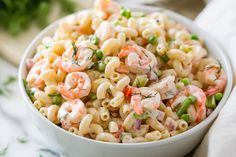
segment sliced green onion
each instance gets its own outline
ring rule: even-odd
[[[103,52],[100,50],[96,50],[95,53],[97,59],[100,60],[103,58]]]
[[[191,37],[192,40],[199,40],[198,36],[194,34],[192,34]]]
[[[150,36],[148,39],[148,43],[152,44],[153,45],[157,44],[158,40],[157,42],[157,37],[155,36]]]
[[[186,98],[183,102],[180,108],[177,112],[177,115],[180,116],[186,112],[188,108],[193,102],[192,101],[192,97],[190,96]]]
[[[187,122],[189,122],[189,114],[183,114],[181,115],[181,119],[182,119]]]
[[[98,68],[97,66],[98,71],[103,72],[105,71],[106,64],[102,61],[98,63]]]
[[[191,83],[189,79],[188,78],[184,78],[181,80],[182,84],[183,82],[185,86],[192,84]]]
[[[146,75],[140,75],[136,76],[135,80],[133,82],[132,86],[137,87],[143,87],[147,84],[149,80]]]
[[[212,109],[216,108],[216,105],[215,96],[211,96],[207,98],[206,105],[207,108]]]
[[[190,102],[195,103],[197,99],[196,96],[190,95],[192,96],[188,96],[188,98],[192,101]]]
[[[96,36],[94,35],[90,37],[90,40],[93,44],[98,45],[99,41],[99,38]]]
[[[222,99],[223,95],[222,93],[216,93],[214,96],[216,101],[218,102]]]
[[[121,8],[120,14],[125,17],[128,18],[132,17],[131,16],[131,10],[126,8]]]
[[[169,57],[165,54],[163,55],[159,58],[163,61],[161,62],[167,63],[169,61]]]

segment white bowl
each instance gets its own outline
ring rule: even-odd
[[[58,150],[59,150],[69,157],[108,157],[110,156],[115,157],[145,157],[143,156],[152,157],[169,157],[173,156],[176,157],[185,155],[196,147],[200,142],[208,129],[224,105],[232,89],[232,71],[229,60],[221,49],[208,34],[195,25],[193,22],[186,18],[173,12],[164,9],[142,6],[130,6],[130,9],[148,12],[152,12],[159,11],[164,12],[171,18],[187,26],[192,33],[196,34],[205,41],[206,46],[210,54],[211,55],[218,59],[226,73],[228,81],[224,94],[224,96],[212,114],[206,119],[196,126],[189,130],[173,137],[158,141],[142,143],[126,144],[107,143],[93,140],[87,138],[74,135],[66,131],[52,123],[40,114],[36,108],[33,105],[26,93],[23,84],[22,79],[24,79],[27,73],[26,68],[26,59],[31,57],[34,51],[44,36],[51,35],[57,27],[59,22],[55,22],[42,31],[30,44],[25,52],[20,64],[19,75],[19,82],[21,93],[24,98],[29,110],[32,120],[46,139]]]

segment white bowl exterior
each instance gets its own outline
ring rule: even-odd
[[[94,157],[92,156],[101,157],[110,157],[108,156],[117,157],[123,156],[136,157],[142,157],[146,156],[151,157],[167,157],[176,156],[174,157],[182,156],[190,152],[193,148],[197,146],[214,120],[225,103],[231,91],[232,87],[232,79],[233,81],[232,70],[229,61],[224,53],[220,47],[214,43],[212,38],[206,33],[196,26],[191,21],[184,17],[173,12],[162,9],[152,7],[140,6],[130,6],[131,9],[137,10],[141,10],[147,12],[151,12],[160,11],[164,12],[171,18],[185,25],[193,33],[197,34],[203,39],[210,54],[216,58],[220,61],[227,75],[228,80],[223,99],[211,115],[205,120],[193,128],[183,133],[170,138],[159,141],[151,142],[147,143],[129,144],[121,144],[107,143],[96,141],[82,137],[77,136],[70,133],[55,125],[42,116],[33,105],[27,95],[23,86],[22,79],[24,79],[26,75],[26,69],[25,67],[26,59],[32,57],[32,53],[36,47],[46,35],[50,35],[54,32],[58,25],[58,21],[54,23],[42,31],[32,42],[27,49],[22,59],[19,71],[19,82],[22,95],[23,95],[33,121],[40,131],[48,140],[54,147],[56,149],[65,153],[67,157]]]

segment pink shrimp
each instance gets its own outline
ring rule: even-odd
[[[132,45],[134,46],[128,46],[122,49],[120,53],[119,52],[118,57],[123,58],[121,57],[126,57],[125,65],[128,67],[130,72],[137,74],[149,74],[149,75],[150,79],[154,80],[157,79],[157,75],[152,75],[153,72],[154,74],[157,70],[157,61],[155,56],[149,51],[137,45]],[[156,77],[150,77],[151,76],[156,76]]]
[[[92,64],[91,57],[93,55],[93,51],[91,49],[83,47],[72,45],[67,51],[63,53],[62,57],[59,57],[56,61],[56,63],[59,69],[65,72],[76,72],[84,70]]]
[[[196,117],[195,118],[194,122],[198,123],[204,119],[205,119],[206,115],[206,105],[205,107],[206,101],[206,96],[203,90],[198,87],[193,85],[189,85],[179,92],[176,95],[173,99],[169,100],[169,102],[172,108],[173,108],[177,105],[183,102],[187,96],[192,95],[196,97],[197,99],[196,103],[194,105],[196,109],[197,113]]]
[[[82,72],[74,72],[70,73],[66,76],[65,83],[62,83],[62,82],[58,84],[58,89],[59,91],[66,100],[75,99],[84,97],[88,95],[91,89],[91,81],[89,77],[86,73]]]
[[[138,88],[134,89],[135,95],[131,96],[131,105],[132,105],[135,112],[135,113],[140,115],[143,114],[144,110],[153,110],[157,109],[160,105],[161,103],[161,99],[160,95],[157,91],[152,88],[148,87],[140,87],[142,88]]]
[[[224,72],[219,66],[215,65],[211,65],[210,67],[206,67],[203,72],[204,77],[206,85],[207,84],[211,86],[205,91],[205,93],[208,97],[209,96],[216,94],[218,92],[223,92],[227,82],[227,80],[226,76]]]
[[[46,59],[44,59],[40,60],[41,61],[35,63],[30,69],[28,74],[26,80],[28,83],[30,87],[35,87],[40,88],[40,89],[44,87],[44,82],[40,77],[41,72],[46,69],[48,69],[52,66],[50,66],[50,62]]]
[[[114,13],[119,13],[119,8],[120,8],[118,4],[115,2],[111,0],[96,0],[94,4],[94,6],[95,10],[99,11],[103,13],[106,19],[109,15],[110,15]]]
[[[58,112],[58,118],[62,124],[62,126],[64,129],[68,129],[72,126],[78,124],[86,114],[87,112],[86,108],[83,102],[79,99],[75,99],[75,100],[68,101],[64,103],[63,103]]]
[[[131,104],[136,114],[141,115],[143,114],[143,109],[141,103],[142,96],[140,95],[135,95],[131,96]]]

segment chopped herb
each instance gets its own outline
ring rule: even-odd
[[[150,116],[148,112],[145,112],[141,115],[139,115],[135,113],[133,114],[133,118],[136,119],[140,120],[144,120],[148,118]]]
[[[139,65],[141,66],[142,65],[140,60],[138,60]]]
[[[6,153],[8,149],[8,146],[4,147],[6,148],[0,149],[0,156],[4,156]]]
[[[150,63],[149,66],[149,72],[153,71],[152,70]]]
[[[198,36],[194,34],[192,34],[191,37],[192,40],[199,40]]]
[[[169,57],[165,54],[163,55],[159,58],[163,61],[161,62],[167,63],[169,61]]]
[[[24,138],[17,138],[17,141],[22,144],[24,144],[28,142],[28,140]]]
[[[28,83],[24,78],[23,81],[24,87],[28,96],[29,96],[31,100],[32,102],[35,98],[34,97],[34,92],[28,87]]]
[[[151,98],[155,96],[151,94],[150,94],[144,97],[147,98]]]
[[[76,65],[80,66],[77,60],[72,60],[72,62],[71,60],[72,64],[76,64]]]
[[[59,154],[54,151],[50,149],[44,148],[42,148],[37,151],[49,153],[55,156],[61,156]]]
[[[72,57],[75,57],[78,51],[78,48],[76,46],[74,41],[71,42],[73,48],[73,52]]]
[[[94,63],[89,67],[87,68],[89,69],[96,69],[98,65],[98,63]]]
[[[43,155],[41,154],[39,154],[39,157],[43,157]]]

